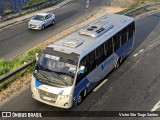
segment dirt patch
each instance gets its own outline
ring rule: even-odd
[[[25,76],[21,78],[16,80],[6,89],[1,91],[0,94],[0,105],[1,105],[7,101],[8,101],[19,93],[20,93],[27,88],[30,87],[31,78],[32,74],[30,73]]]

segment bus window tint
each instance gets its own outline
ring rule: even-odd
[[[121,44],[120,39],[120,34],[118,33],[113,37],[114,47],[114,51],[116,51],[120,46],[120,42]]]
[[[80,63],[79,67],[84,66],[85,66],[85,72],[83,73],[78,73],[76,83],[77,85],[82,79],[83,81],[83,79],[89,72],[89,61],[88,56],[87,56],[83,58]]]
[[[110,39],[109,40],[105,42],[105,57],[107,58],[113,53],[113,49],[112,38]]]
[[[121,32],[121,45],[122,45],[127,42],[128,38],[128,35],[127,28],[124,28]]]
[[[96,51],[96,64],[97,66],[104,61],[105,57],[104,56],[104,44],[103,44],[97,48]]]
[[[89,62],[90,70],[91,72],[94,68],[95,70],[96,65],[95,54],[95,50],[94,50],[90,53],[89,54]]]
[[[128,26],[128,39],[132,38],[134,33],[134,22],[132,23]]]

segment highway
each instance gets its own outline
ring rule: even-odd
[[[0,58],[9,59],[10,59],[22,53],[32,47],[51,37],[68,28],[76,24],[85,20],[85,4],[86,0],[76,0],[76,1],[61,8],[54,11],[50,11],[56,15],[56,25],[48,27],[48,28],[43,31],[40,31],[28,30],[28,21],[9,28],[5,30],[0,33]],[[90,6],[88,10],[88,17],[98,11],[100,7],[107,4],[109,0],[100,0],[102,1],[96,0],[91,0],[90,2]]]
[[[160,29],[160,12],[149,15],[140,16],[135,18],[136,20],[136,38],[135,43],[134,50],[131,55],[127,58],[118,70],[114,71],[109,75],[107,77],[108,81],[102,86],[97,90],[90,93],[86,98],[81,105],[73,107],[67,111],[151,111],[154,107],[156,111],[160,108],[155,106],[160,99],[160,57],[160,40],[159,42],[160,36],[159,37]],[[31,95],[32,95],[30,87],[23,92],[19,94],[15,97],[1,106],[0,107],[1,111],[66,111],[65,109],[58,108],[41,103],[33,99]],[[135,120],[135,118],[88,118],[84,117],[82,118],[77,118],[75,119],[89,120],[87,119],[96,120],[98,119],[103,120],[109,119],[114,120],[116,119],[121,120]],[[56,117],[54,118],[42,118],[49,120],[49,119],[56,120],[68,119],[69,120],[74,118],[67,117],[67,118]],[[159,118],[136,118],[139,120],[159,120]],[[48,30],[54,29],[54,27],[50,27],[44,32],[51,32]],[[2,118],[2,120],[7,120],[7,118]],[[29,31],[30,34],[33,31]],[[27,119],[26,117],[22,119]]]

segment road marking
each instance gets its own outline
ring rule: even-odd
[[[159,102],[156,104],[155,105],[151,110],[151,112],[153,112],[160,108],[160,99]]]
[[[108,79],[106,79],[101,83],[93,90],[94,92],[98,90],[102,85],[108,81]]]
[[[144,51],[144,49],[142,49],[138,52],[140,53]]]
[[[136,57],[137,56],[145,50],[143,49],[140,50],[140,51],[133,55],[133,57]]]
[[[139,54],[137,53],[133,55],[135,57]]]

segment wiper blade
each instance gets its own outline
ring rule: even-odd
[[[39,79],[39,78],[45,80],[44,78],[47,78],[45,76],[40,73],[34,73],[34,76]]]
[[[68,86],[67,82],[57,73],[55,72],[51,72],[57,75],[63,82],[66,86]]]
[[[69,76],[69,77],[73,78],[74,75],[72,75],[68,73],[62,72],[58,72],[58,73]]]
[[[46,80],[50,80],[48,76],[46,74],[39,70],[38,72],[42,75],[48,79]]]

